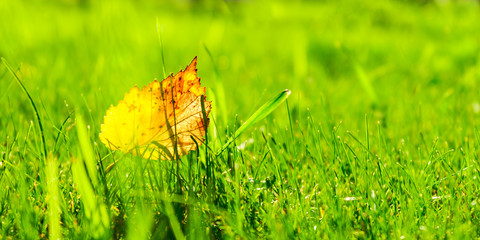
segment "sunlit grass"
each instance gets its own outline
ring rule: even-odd
[[[480,19],[478,3],[473,1],[422,4],[414,1],[359,2],[355,1],[288,2],[250,1],[213,3],[208,1],[167,3],[120,1],[3,1],[0,5],[0,54],[12,68],[11,73],[3,63],[0,68],[0,238],[117,238],[140,239],[184,238],[195,239],[224,238],[406,238],[478,238],[480,217],[478,164],[480,105],[479,90],[480,68]],[[183,68],[194,56],[198,56],[198,73],[207,89],[207,99],[213,101],[207,145],[181,158],[179,162],[149,160],[109,150],[100,142],[98,135],[105,111],[135,85],[141,86]],[[284,89],[292,90],[287,103],[284,98]],[[277,95],[281,101],[265,105]],[[165,62],[165,74],[162,63],[162,46]]]

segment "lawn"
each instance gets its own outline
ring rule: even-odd
[[[478,239],[480,235],[479,177],[480,131],[480,5],[478,1],[429,1],[399,0],[373,1],[162,1],[20,0],[14,1],[0,0],[0,129],[0,239],[291,239],[419,239]],[[194,151],[173,160],[144,158],[108,148],[99,138],[106,111],[135,86],[140,88],[185,68],[196,55],[198,73],[212,107],[205,142]],[[266,109],[261,107],[279,96],[283,98]],[[264,117],[255,122],[246,121],[259,114]],[[291,92],[287,100],[285,88]]]

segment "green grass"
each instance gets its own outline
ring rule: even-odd
[[[0,239],[68,238],[177,239],[333,238],[430,239],[444,238],[465,239],[480,237],[479,175],[480,119],[480,9],[477,1],[430,2],[404,1],[198,1],[193,2],[56,0],[50,1],[0,1],[0,54],[12,68],[13,75],[4,63],[0,65],[0,233]],[[118,102],[133,85],[141,86],[184,67],[198,55],[198,73],[207,89],[207,100],[213,100],[207,148],[203,146],[175,162],[148,160],[108,150],[97,137],[107,108]],[[285,89],[291,90],[290,97],[268,115],[256,111]]]

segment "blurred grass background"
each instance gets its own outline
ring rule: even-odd
[[[215,77],[214,65],[204,49],[204,44],[211,51],[227,94],[228,117],[236,113],[243,116],[272,92],[277,92],[287,88],[293,90],[292,102],[315,109],[314,114],[320,112],[321,97],[327,97],[332,109],[340,118],[363,114],[371,110],[373,104],[408,116],[414,112],[404,108],[421,101],[427,108],[455,99],[459,91],[446,96],[449,89],[463,88],[462,98],[469,105],[475,101],[474,96],[463,96],[477,87],[479,72],[479,48],[478,7],[476,2],[421,3],[414,1],[386,1],[370,3],[352,1],[274,2],[264,1],[198,2],[180,1],[171,3],[152,1],[3,1],[1,9],[0,54],[11,62],[21,67],[26,83],[42,100],[48,112],[64,111],[63,101],[76,102],[82,93],[92,105],[96,116],[100,117],[106,105],[116,102],[133,85],[143,86],[155,77],[162,79],[160,51],[155,24],[158,17],[164,42],[167,72],[175,72],[186,65],[194,56],[199,55],[199,74],[206,86],[213,86]],[[358,64],[371,84],[376,96],[372,97],[364,88],[355,69]],[[6,98],[7,92],[16,91],[17,87],[9,88],[11,81],[1,81],[2,99]],[[432,113],[431,119],[443,116],[452,112]],[[11,108],[18,108],[22,101],[11,101]]]
[[[77,1],[69,0],[47,1],[14,1],[0,0],[0,55],[16,68],[40,109],[40,114],[46,123],[47,145],[52,146],[56,130],[74,109],[88,110],[87,118],[93,140],[99,142],[96,134],[106,110],[111,104],[116,104],[133,85],[144,86],[156,78],[163,79],[160,43],[156,31],[157,18],[161,31],[167,72],[176,73],[198,55],[198,73],[204,86],[218,93],[217,80],[223,84],[225,110],[216,121],[221,132],[234,127],[236,119],[243,121],[263,103],[285,88],[293,92],[288,100],[294,125],[295,139],[290,140],[289,132],[281,132],[289,125],[284,108],[268,119],[267,130],[287,145],[319,144],[320,150],[333,153],[324,155],[336,159],[335,141],[318,144],[307,133],[311,123],[307,121],[309,114],[334,137],[345,138],[351,133],[362,140],[369,125],[376,133],[378,121],[386,140],[372,143],[372,151],[392,161],[407,165],[406,169],[413,177],[412,182],[423,181],[421,169],[431,156],[446,154],[451,148],[465,150],[446,160],[454,169],[431,171],[432,181],[476,163],[476,129],[480,115],[479,81],[480,77],[480,11],[478,1],[192,1]],[[28,100],[5,68],[0,66],[0,138],[6,147],[17,136],[24,138],[16,151],[25,151],[29,145],[38,142],[32,122],[34,118]],[[350,224],[355,231],[343,234],[326,236],[400,236],[405,231],[412,231],[409,224],[420,226],[409,218],[417,213],[406,211],[401,226],[396,227],[380,222],[376,232],[357,232],[362,215],[354,210],[348,212],[345,222],[337,222],[331,233]],[[64,154],[59,159],[60,164],[69,162],[78,151],[76,139],[62,144]],[[452,210],[462,205],[465,214],[476,220],[479,212],[461,204],[466,199],[460,198],[448,203]],[[364,190],[350,186],[347,180],[338,189],[340,195]],[[465,192],[475,199],[478,180]],[[326,171],[344,168],[331,159]],[[252,135],[256,142],[251,152],[258,152],[261,135]],[[283,221],[297,224],[302,218],[295,215]],[[18,191],[27,195],[30,184],[19,185]],[[340,210],[329,216],[334,219],[344,219]],[[77,225],[69,236],[81,236],[80,231]],[[314,157],[302,152],[298,161]],[[356,153],[364,151],[358,145],[350,144]],[[36,168],[32,162],[19,169]],[[323,174],[306,170],[306,176]],[[15,230],[28,229],[24,225],[18,224]],[[1,218],[12,219],[7,210]],[[436,218],[428,214],[423,221]],[[211,52],[214,61],[209,57],[206,48]],[[476,169],[469,177],[479,175]],[[456,185],[444,184],[450,190]],[[324,224],[332,225],[325,216]],[[9,199],[7,191],[2,199]],[[4,152],[3,161],[9,162]],[[363,157],[370,159],[368,151]]]

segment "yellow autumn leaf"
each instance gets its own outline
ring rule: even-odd
[[[185,70],[167,78],[160,82],[156,80],[141,89],[135,86],[124,97],[117,106],[111,106],[106,112],[99,136],[101,140],[108,148],[141,156],[148,159],[173,159],[175,155],[175,146],[177,146],[177,152],[179,156],[187,154],[190,150],[196,150],[196,142],[201,145],[206,129],[201,104],[201,98],[204,97],[204,106],[207,118],[211,108],[211,101],[206,101],[205,92],[205,87],[201,87],[196,68],[197,58],[195,57]]]

